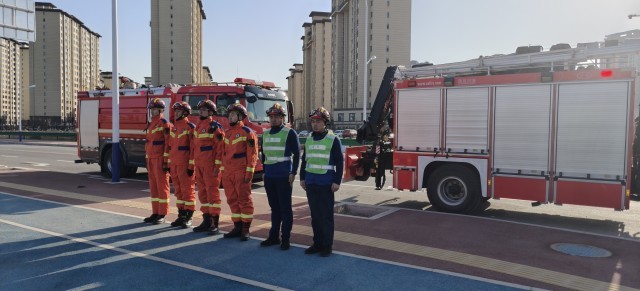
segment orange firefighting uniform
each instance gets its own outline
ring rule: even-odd
[[[201,205],[200,210],[205,214],[210,214],[213,216],[219,216],[221,209],[220,189],[219,189],[221,177],[220,170],[222,164],[221,159],[224,148],[223,140],[224,138],[224,133],[221,125],[211,117],[206,118],[208,119],[200,120],[194,132],[193,146],[194,150],[195,172],[196,182],[198,186],[198,196]]]
[[[251,195],[251,181],[244,182],[245,177],[251,179],[257,162],[258,154],[258,144],[257,137],[254,131],[245,126],[241,120],[236,125],[226,130],[224,142],[224,155],[222,159],[223,167],[223,176],[222,181],[226,197],[232,213],[231,217],[233,222],[251,222],[253,218],[253,212],[254,210]]]
[[[170,135],[169,152],[169,158],[168,162],[170,167],[172,182],[174,186],[176,201],[176,205],[179,210],[184,210],[195,211],[195,202],[194,177],[188,175],[188,170],[194,171],[194,152],[191,145],[194,135],[194,131],[195,125],[186,118],[174,122]]]
[[[162,169],[167,168],[168,158],[168,146],[171,124],[161,115],[153,117],[147,128],[145,148],[146,154],[146,162],[151,195],[152,213],[160,215],[167,215],[169,210],[169,197],[170,193],[169,180],[169,174]]]

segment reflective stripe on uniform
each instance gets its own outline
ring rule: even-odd
[[[284,151],[285,149],[285,147],[283,146],[267,146],[262,148],[264,149],[262,150],[269,151]]]
[[[247,167],[246,170],[248,172],[252,172],[252,174],[255,170],[255,168],[251,167]]]
[[[232,213],[231,216],[231,218],[240,218],[241,216],[241,214],[239,213]]]
[[[158,127],[154,128],[151,132],[152,134],[154,133],[163,131],[165,129],[162,127]]]
[[[280,162],[288,161],[292,161],[292,158],[290,157],[267,157],[268,162],[269,161]]]
[[[307,157],[312,158],[319,158],[328,159],[330,156],[330,154],[308,154]]]
[[[231,140],[231,144],[234,144],[232,145],[239,143],[237,142],[245,141],[248,139],[246,138],[248,137],[245,136],[237,138],[232,141]]]
[[[335,166],[331,165],[323,165],[309,164],[308,163],[307,168],[314,169],[320,169],[331,170],[335,170]]]
[[[196,204],[196,202],[194,201],[185,201],[184,204],[186,206],[192,206]]]
[[[213,203],[215,204],[210,204],[210,206],[208,207],[215,208],[221,208],[221,204],[217,204]]]
[[[251,214],[240,214],[240,218],[245,219],[252,219],[253,217],[253,215]]]
[[[176,200],[176,204],[185,204],[186,202],[182,200]]]

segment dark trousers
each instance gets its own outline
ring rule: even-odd
[[[306,184],[306,192],[311,213],[314,245],[323,248],[332,247],[334,232],[334,212],[333,214],[335,197],[330,185],[322,185]]]
[[[280,232],[280,225],[282,225],[282,239],[289,239],[292,227],[293,220],[292,207],[292,188],[287,176],[286,178],[264,178],[264,184],[268,199],[268,202],[271,209],[271,221],[272,225],[269,234],[269,238],[277,238]]]
[[[375,183],[377,188],[383,188],[386,181],[385,171],[384,167],[383,167],[379,165],[376,170],[376,172]]]

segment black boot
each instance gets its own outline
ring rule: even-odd
[[[171,223],[171,226],[174,227],[180,226],[183,224],[184,218],[186,214],[185,215],[185,210],[179,209],[178,213],[178,217],[175,221]]]
[[[165,215],[157,215],[155,219],[152,223],[156,225],[161,224],[165,222]]]
[[[234,226],[233,230],[228,233],[224,234],[223,238],[231,238],[240,237],[242,232],[243,224],[240,220],[239,222],[234,222]]]
[[[276,237],[270,237],[268,238],[260,243],[260,244],[262,247],[266,247],[274,245],[280,244],[280,240]]]
[[[281,244],[280,245],[280,249],[283,250],[288,250],[290,247],[290,243],[289,238],[282,238]]]
[[[211,226],[212,218],[211,220],[211,215],[207,213],[208,214],[203,214],[203,222],[198,226],[194,228],[193,229],[194,232],[203,232],[208,230]]]
[[[251,223],[252,222],[243,222],[242,224],[242,228],[241,241],[246,241],[249,239],[250,235],[249,230]]]
[[[158,215],[159,214],[152,214],[152,215],[146,218],[143,219],[144,223],[151,223],[156,220],[156,219]]]
[[[218,229],[219,219],[219,215],[214,215],[212,218],[212,224],[210,228],[209,229],[209,235],[214,235],[219,233],[219,227]]]
[[[189,228],[192,224],[192,218],[194,211],[190,210],[185,210],[185,217],[183,222],[181,226],[183,227],[181,228]]]

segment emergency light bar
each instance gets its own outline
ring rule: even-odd
[[[251,85],[255,86],[256,84],[255,80],[250,79],[246,78],[239,78],[239,77],[234,79],[234,83],[240,85]]]

